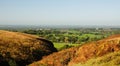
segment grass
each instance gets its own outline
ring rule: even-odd
[[[72,59],[75,55],[77,50],[80,48],[78,47],[74,47],[67,49],[59,51],[59,52],[48,55],[50,56],[45,56],[42,60],[35,62],[29,65],[30,66],[68,66],[68,64]]]
[[[38,37],[38,36],[27,34],[16,32],[12,32],[8,31],[0,30],[0,53],[3,58],[2,60],[1,57],[0,56],[0,61],[3,60],[4,61],[5,59],[6,63],[10,63],[8,64],[12,66],[16,65],[21,66],[21,65],[24,66],[28,64],[33,62],[34,61],[42,59],[42,56],[44,56],[54,52],[57,51],[53,46],[52,42],[49,41]],[[2,63],[1,61],[0,64]]]
[[[120,52],[117,53],[117,51],[120,51],[120,35],[115,36],[117,35],[110,37],[108,38],[93,42],[87,43],[81,46],[81,43],[80,46],[74,47],[68,49],[62,50],[58,52],[51,54],[50,55],[45,57],[41,60],[36,63],[41,64],[48,64],[48,66],[75,66],[76,63],[76,66],[119,66],[120,64]],[[68,44],[62,43],[64,44],[60,43],[54,43],[54,47],[56,45],[57,48],[60,48],[60,45],[65,45],[65,46]],[[36,65],[30,64],[32,65],[30,66],[38,66]],[[76,45],[74,44],[69,44],[72,45]]]
[[[73,66],[120,66],[120,51],[118,52],[113,52],[108,54],[101,57],[94,58],[89,60],[85,63],[84,64],[80,63]]]
[[[95,37],[100,39],[102,36],[103,35],[99,35],[91,34],[84,34],[80,36],[82,37],[86,37],[87,36],[91,38],[95,38]]]
[[[78,46],[82,44],[75,44],[63,43],[54,43],[54,47],[58,50],[63,50],[61,49],[67,45],[70,47]]]

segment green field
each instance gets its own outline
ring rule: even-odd
[[[75,44],[63,43],[54,43],[54,47],[58,50],[60,50],[72,47],[82,45],[80,44]],[[67,47],[67,45],[68,45],[68,46]]]

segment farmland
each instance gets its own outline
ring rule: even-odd
[[[48,29],[44,28],[46,29],[42,28],[44,29],[31,29],[23,30],[20,32],[31,34],[36,35],[43,38],[47,39],[53,42],[54,43],[69,44],[83,44],[88,42],[95,41],[105,38],[111,35],[118,34],[120,33],[120,29],[118,28],[63,28],[65,29],[61,28],[46,28]]]

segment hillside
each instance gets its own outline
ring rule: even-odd
[[[52,53],[57,51],[56,48],[55,49],[52,43],[52,42],[49,41],[45,39],[41,38],[40,38],[37,36],[27,34],[16,32],[12,32],[8,31],[0,30],[0,65],[2,65],[2,66],[6,64],[22,66],[24,66],[28,64],[41,59],[42,57],[43,56],[48,55]]]
[[[89,60],[85,63],[80,63],[73,66],[120,66],[120,51],[116,52],[109,53],[101,57],[96,57]]]
[[[97,41],[84,44],[84,45],[78,47],[74,47],[69,49],[66,49],[59,52],[57,52],[45,57],[41,60],[37,62],[30,64],[30,66],[42,66],[40,65],[47,66],[74,66],[74,65],[79,63],[83,63],[83,64],[90,59],[96,57],[100,57],[112,52],[115,52],[120,50],[120,35],[113,35],[113,36]]]

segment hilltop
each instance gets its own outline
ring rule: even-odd
[[[28,64],[41,59],[43,56],[48,55],[52,53],[57,51],[56,48],[55,49],[53,43],[47,40],[34,35],[26,34],[17,32],[13,32],[2,30],[0,30],[0,65],[9,65],[7,64],[11,65],[15,65],[22,66],[28,65]]]
[[[93,42],[90,42],[82,45],[82,46],[70,48],[71,49],[67,49],[54,53],[49,55],[45,57],[41,60],[37,62],[35,62],[29,65],[32,66],[38,66],[42,65],[45,66],[43,65],[48,66],[74,66],[74,65],[82,63],[83,64],[85,63],[90,59],[97,57],[101,57],[107,54],[119,51],[120,49],[120,35],[114,35],[112,36],[111,36],[107,38],[97,41]]]

